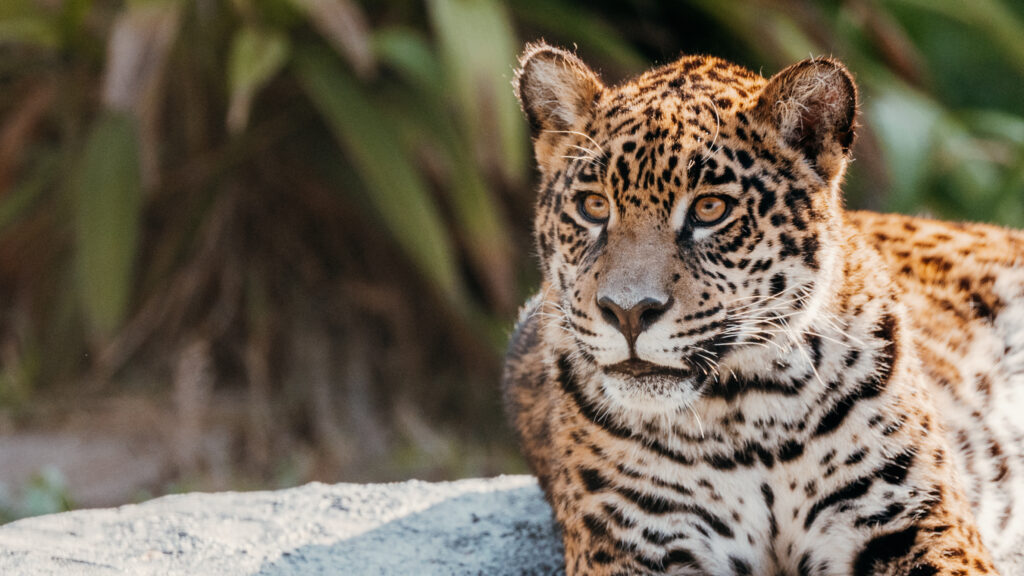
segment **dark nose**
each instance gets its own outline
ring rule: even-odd
[[[631,355],[635,355],[634,347],[637,337],[657,320],[670,307],[671,298],[660,300],[648,297],[641,300],[630,307],[625,309],[608,296],[602,296],[596,301],[606,322],[617,328],[625,337],[629,346]]]

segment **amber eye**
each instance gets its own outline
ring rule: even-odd
[[[692,206],[691,217],[696,224],[701,225],[712,225],[718,223],[727,216],[730,210],[731,206],[729,199],[719,196],[703,196],[695,201]]]
[[[610,203],[603,195],[590,193],[581,195],[578,200],[578,209],[581,215],[587,220],[594,223],[603,223],[608,220],[610,213]]]

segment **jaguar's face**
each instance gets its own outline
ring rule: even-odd
[[[815,311],[829,281],[839,222],[836,188],[849,142],[839,147],[840,159],[827,157],[833,146],[823,138],[811,146],[787,145],[786,127],[772,122],[778,105],[761,97],[777,88],[757,75],[717,59],[685,58],[616,89],[605,88],[573,57],[557,50],[549,70],[543,66],[543,53],[526,56],[518,90],[535,130],[535,145],[543,179],[537,209],[535,234],[550,295],[549,325],[560,332],[579,369],[597,375],[607,399],[623,408],[650,411],[677,410],[689,406],[725,372],[738,370],[755,355],[775,355],[793,345],[786,340]],[[531,109],[531,97],[543,103]]]

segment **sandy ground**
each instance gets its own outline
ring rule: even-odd
[[[327,485],[315,483],[282,491],[176,495],[114,509],[86,510],[26,519],[0,527],[0,574],[37,575],[250,575],[273,576],[321,574],[369,575],[526,574],[561,574],[561,546],[547,506],[532,476],[505,476],[492,479],[473,479],[447,483],[349,484]]]

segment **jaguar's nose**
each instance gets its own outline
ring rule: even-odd
[[[600,296],[597,300],[597,304],[601,311],[604,320],[620,331],[625,337],[629,346],[631,355],[634,355],[634,348],[636,340],[640,334],[658,320],[671,305],[671,298],[664,298],[660,299],[651,297],[643,298],[627,307],[621,305],[609,296]]]

